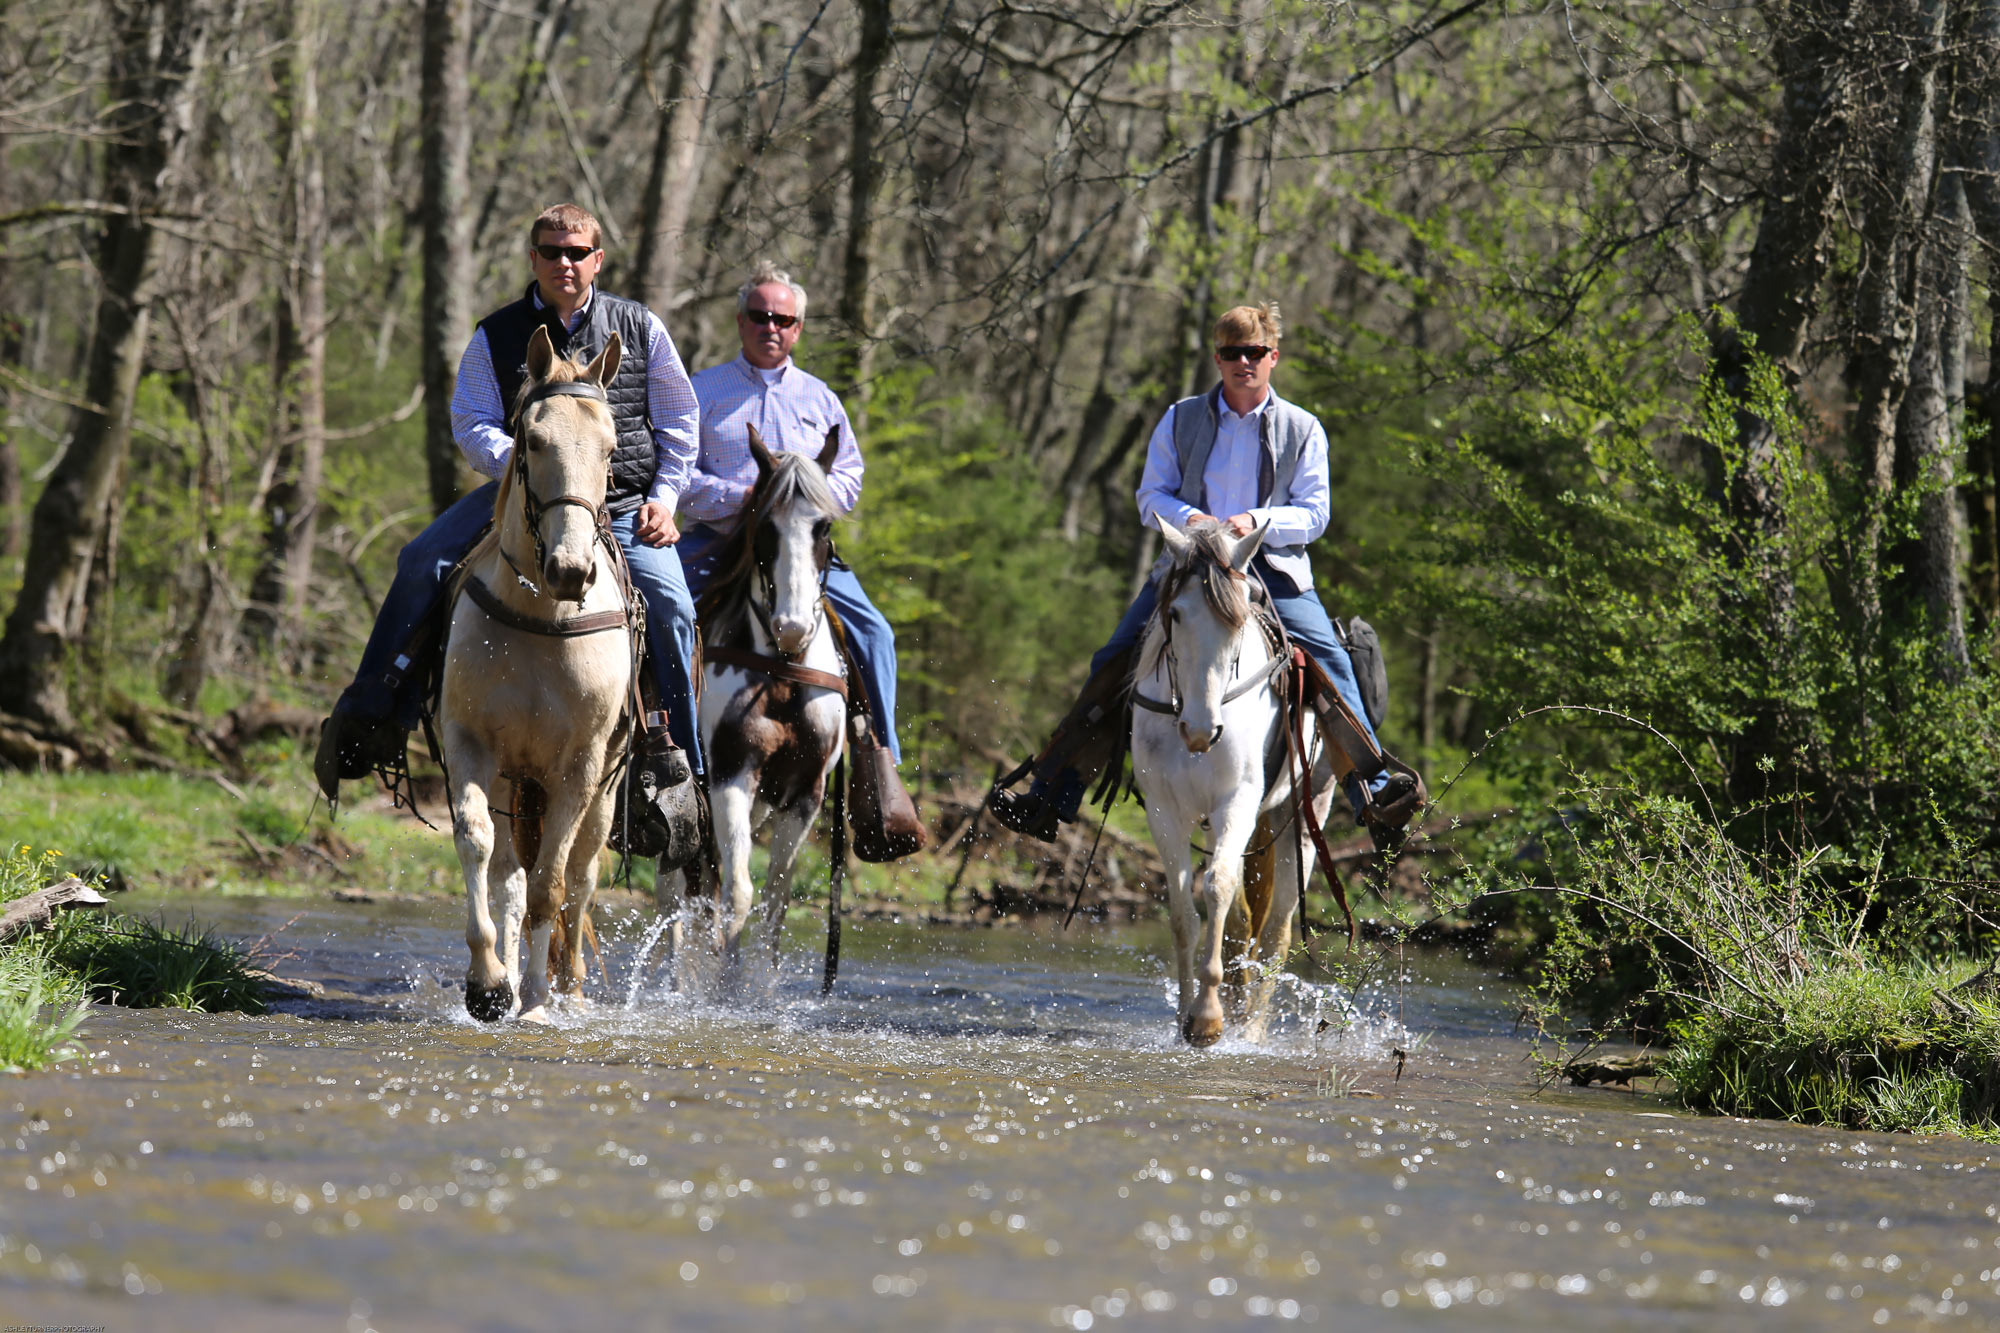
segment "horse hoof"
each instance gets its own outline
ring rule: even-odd
[[[531,1009],[525,1010],[519,1015],[519,1021],[523,1023],[530,1023],[545,1026],[552,1026],[553,1022],[545,1005],[537,1005]]]
[[[496,1022],[506,1017],[514,1002],[513,987],[504,981],[495,987],[479,987],[468,977],[465,989],[466,1011],[477,1021],[489,1023]]]
[[[1224,1025],[1220,1018],[1207,1018],[1196,1016],[1190,1018],[1184,1027],[1182,1035],[1188,1045],[1198,1048],[1208,1047],[1219,1041],[1223,1034]]]

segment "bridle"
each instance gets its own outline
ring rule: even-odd
[[[601,538],[609,535],[604,503],[567,493],[545,500],[535,494],[528,473],[526,454],[522,439],[527,409],[548,398],[563,396],[590,399],[608,404],[607,396],[601,387],[589,381],[544,382],[534,388],[518,405],[515,416],[514,444],[510,466],[515,486],[521,496],[524,520],[528,528],[534,552],[534,568],[539,572],[547,561],[547,548],[542,529],[542,522],[550,512],[565,506],[579,507],[589,512]],[[535,597],[543,596],[541,589],[520,567],[502,544],[500,553],[522,587]]]
[[[756,532],[747,535],[752,547],[752,575],[750,587],[745,596],[746,605],[761,627],[776,656],[782,661],[794,662],[802,658],[825,624],[826,612],[826,585],[832,561],[831,541],[827,543],[824,561],[815,553],[820,594],[813,600],[812,619],[802,647],[795,653],[785,653],[777,648],[778,639],[774,626],[774,612],[768,602],[757,595],[760,587],[769,591],[771,598],[775,597],[775,576],[770,564],[756,552]],[[768,518],[762,518],[759,524],[768,523]]]
[[[1274,634],[1271,622],[1276,619],[1253,604],[1252,617],[1266,636],[1273,657],[1264,671],[1239,681],[1225,692],[1220,702],[1224,707],[1261,686],[1280,690],[1288,655],[1284,650],[1282,622]],[[1179,717],[1185,702],[1177,680],[1177,659],[1170,620],[1164,603],[1156,614],[1163,638],[1162,659],[1165,666],[1170,697],[1165,701],[1149,698],[1134,685],[1131,697],[1134,704],[1149,711]],[[1234,679],[1240,666],[1242,636],[1239,632],[1231,660],[1230,675]],[[1210,743],[1220,736],[1222,728],[1219,721]],[[1264,604],[1268,606],[1268,592],[1264,593]],[[1261,584],[1252,584],[1261,591]]]

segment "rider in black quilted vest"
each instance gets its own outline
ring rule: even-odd
[[[564,203],[545,210],[530,227],[528,257],[534,280],[522,297],[481,320],[462,357],[451,410],[454,437],[472,468],[493,479],[501,476],[513,450],[508,415],[525,375],[526,346],[536,327],[546,328],[558,353],[583,363],[595,357],[614,331],[620,336],[624,358],[607,394],[618,437],[607,492],[607,509],[636,587],[645,599],[649,661],[674,741],[700,766],[690,674],[694,637],[693,606],[674,546],[680,538],[672,516],[696,455],[697,405],[685,368],[661,321],[643,305],[595,290],[594,280],[603,260],[599,222],[581,207]],[[407,650],[418,629],[438,610],[445,576],[474,545],[492,516],[497,479],[453,504],[403,550],[358,669],[323,728],[314,774],[331,801],[341,780],[395,765],[419,711]],[[689,765],[675,755],[668,769],[684,779]]]

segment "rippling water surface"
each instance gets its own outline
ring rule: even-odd
[[[839,990],[820,1001],[810,927],[800,922],[796,971],[731,1003],[688,1001],[633,966],[645,918],[609,910],[597,1006],[548,1030],[472,1025],[457,994],[465,958],[456,905],[343,906],[214,900],[196,912],[235,938],[269,937],[283,974],[320,982],[327,996],[258,1018],[96,1010],[80,1068],[0,1079],[0,1321],[139,1329],[689,1329],[756,1326],[861,1328],[1362,1327],[1463,1318],[1483,1327],[2000,1326],[2000,1178],[1989,1146],[1690,1117],[1632,1092],[1537,1092],[1504,985],[1474,970],[1427,962],[1356,997],[1300,982],[1266,1045],[1175,1046],[1162,931],[942,930],[850,922]]]

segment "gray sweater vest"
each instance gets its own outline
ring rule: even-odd
[[[1259,418],[1261,448],[1257,508],[1290,505],[1291,486],[1303,451],[1318,421],[1311,414],[1272,393],[1269,405]],[[1173,438],[1181,475],[1178,498],[1197,509],[1207,511],[1204,471],[1219,431],[1220,387],[1202,395],[1183,399],[1172,407]],[[1276,580],[1273,592],[1297,594],[1311,589],[1313,580],[1305,547],[1264,545],[1259,557]]]

